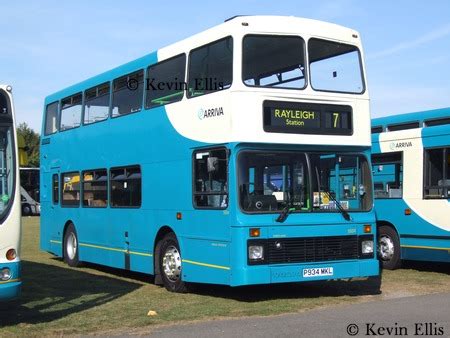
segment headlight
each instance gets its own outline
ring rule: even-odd
[[[9,281],[7,280],[11,279],[11,272],[9,268],[2,268],[4,269],[0,270],[0,280],[5,281]]]
[[[250,245],[248,248],[248,255],[250,260],[263,260],[264,258],[264,250],[263,246],[259,245]]]
[[[374,248],[374,244],[372,240],[365,240],[361,242],[361,250],[362,254],[369,254],[373,253]]]

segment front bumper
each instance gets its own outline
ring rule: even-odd
[[[335,262],[324,262],[296,264],[270,265],[248,266],[241,269],[236,269],[233,271],[232,286],[255,284],[284,283],[303,282],[325,280],[356,278],[361,278],[373,276],[378,276],[380,272],[378,259],[366,259],[364,260],[341,261]],[[333,275],[303,277],[303,269],[320,268],[331,268],[333,269]]]
[[[11,272],[11,278],[6,281],[0,281],[0,300],[8,300],[16,298],[20,295],[21,287],[22,282],[20,276],[20,262],[14,262],[10,263],[0,263],[0,269],[9,268]]]

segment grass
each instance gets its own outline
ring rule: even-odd
[[[409,263],[404,269],[384,272],[381,296],[374,294],[365,282],[331,282],[264,286],[233,288],[217,286],[199,286],[193,294],[175,294],[167,292],[164,288],[153,285],[151,276],[102,267],[95,265],[86,265],[81,268],[70,268],[59,259],[39,250],[39,218],[23,218],[22,259],[23,286],[21,299],[16,302],[0,305],[0,336],[83,334],[115,334],[135,332],[147,332],[157,325],[216,318],[236,317],[258,315],[262,316],[301,311],[327,306],[411,295],[450,291],[450,276],[449,265]],[[147,316],[149,309],[157,312],[157,316]]]

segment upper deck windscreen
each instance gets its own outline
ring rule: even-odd
[[[246,85],[251,86],[287,88],[300,89],[304,88],[306,83],[305,76],[305,61],[304,42],[302,38],[293,36],[252,35],[244,37],[243,46],[243,80]]]
[[[364,85],[359,51],[357,47],[350,45],[329,41],[318,39],[311,39],[308,44],[308,48],[310,68],[310,78],[313,89],[321,91],[327,91],[348,93],[359,94],[364,92]]]

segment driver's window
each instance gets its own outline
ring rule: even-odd
[[[228,169],[227,150],[223,148],[222,149],[204,150],[195,152],[193,157],[194,165],[194,205],[198,208],[223,209],[227,208],[228,204],[228,189],[227,185]]]

